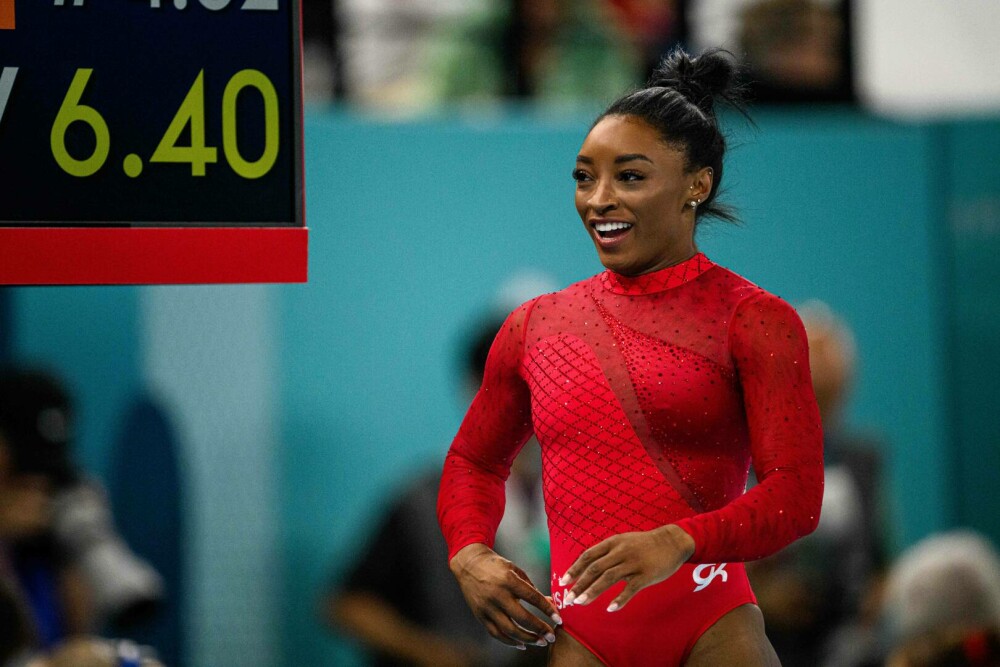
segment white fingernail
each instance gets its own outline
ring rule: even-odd
[[[574,604],[578,604],[582,605],[586,603],[588,599],[587,595],[584,593],[574,598]]]
[[[555,635],[553,633],[549,633],[545,635],[545,639],[546,639],[548,643],[553,643],[557,640],[556,639]]]
[[[565,574],[561,577],[560,578],[558,582],[560,586],[564,586],[568,584],[570,580],[568,572],[567,574]]]
[[[524,645],[520,644],[516,645],[513,647],[519,650],[524,651],[526,650],[526,647]]]
[[[560,625],[564,622],[559,614],[555,614],[551,617],[553,621],[555,624]]]
[[[612,612],[616,611],[620,608],[619,607],[618,603],[614,602],[608,606],[607,610],[608,612]]]
[[[572,606],[574,603],[574,599],[575,595],[571,590],[564,599],[564,606]]]

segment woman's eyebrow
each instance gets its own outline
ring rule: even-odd
[[[642,154],[624,154],[616,157],[614,162],[617,164],[637,160],[642,160],[648,162],[652,165],[653,161],[650,158]]]
[[[653,161],[648,157],[642,154],[634,153],[636,154],[625,154],[616,157],[614,161],[617,164],[638,160],[646,161],[653,165]],[[593,164],[593,159],[584,155],[579,155],[575,158],[577,162],[588,164]]]

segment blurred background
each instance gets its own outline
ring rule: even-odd
[[[168,666],[374,665],[365,648],[381,641],[347,616],[339,592],[387,526],[385,519],[412,481],[439,467],[469,401],[466,371],[471,331],[534,295],[583,279],[602,270],[572,206],[574,156],[595,115],[620,92],[642,83],[660,55],[677,44],[695,51],[718,44],[734,51],[747,68],[754,129],[734,115],[722,117],[732,141],[723,196],[741,212],[742,227],[708,222],[698,231],[698,245],[709,257],[819,317],[809,336],[833,333],[832,408],[823,418],[849,441],[831,464],[849,471],[843,497],[824,499],[845,518],[803,553],[764,564],[757,575],[765,616],[788,650],[786,664],[878,664],[934,624],[899,619],[920,606],[906,597],[906,577],[893,570],[929,538],[958,540],[943,550],[945,565],[977,571],[986,611],[962,627],[983,631],[975,646],[994,647],[1000,613],[1000,580],[992,550],[1000,538],[1000,336],[1000,46],[1000,6],[989,0],[829,0],[303,0],[307,225],[311,228],[310,279],[306,285],[3,288],[0,292],[0,361],[56,377],[72,403],[72,426],[63,437],[74,482],[57,482],[54,491],[99,488],[113,538],[138,572],[136,589],[156,601],[156,610],[131,623],[109,614],[93,616],[83,628],[152,645]],[[843,608],[812,610],[824,643],[793,617],[818,585],[838,592]],[[821,571],[835,549],[851,549],[859,564],[847,574]],[[940,638],[941,651],[973,641],[961,633]],[[62,536],[59,548],[77,558],[74,538]],[[843,546],[863,531],[864,544]]]

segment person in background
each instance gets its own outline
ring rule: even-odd
[[[0,667],[164,667],[148,647],[141,647],[127,641],[111,641],[96,637],[82,636],[66,640],[49,651],[25,654],[6,660],[0,659]]]
[[[442,26],[469,16],[497,0],[334,0],[332,9],[326,6],[335,35],[333,42],[335,58],[332,64],[336,78],[335,98],[338,102],[360,107],[367,112],[383,113],[395,116],[421,111],[422,105],[427,103],[426,95],[422,95],[421,85],[425,80],[423,56],[432,42],[449,36],[441,31]],[[324,0],[313,0],[317,5]]]
[[[1000,644],[996,638],[1000,629],[1000,556],[993,545],[983,536],[969,530],[955,530],[926,538],[905,551],[891,567],[888,574],[883,610],[886,633],[885,643],[890,647],[889,667],[971,666],[992,667],[1000,664]]]
[[[519,654],[491,641],[464,604],[462,594],[444,564],[448,550],[436,526],[435,510],[441,470],[435,469],[413,481],[395,501],[368,546],[357,557],[344,582],[325,596],[324,612],[326,623],[361,642],[373,655],[376,667],[466,667],[493,666],[526,667],[545,664],[534,654]],[[515,462],[508,484],[508,517],[499,529],[498,548],[513,558],[517,558],[532,575],[544,577],[548,569],[548,547],[541,493],[538,449],[529,447]],[[503,321],[492,315],[480,320],[466,344],[462,372],[465,384],[473,393],[480,386],[489,346]]]
[[[825,485],[820,523],[815,532],[773,556],[747,565],[748,571],[776,651],[785,667],[852,664],[863,643],[858,636],[874,634],[880,586],[879,573],[884,565],[884,541],[880,493],[880,445],[846,427],[843,412],[856,375],[856,347],[854,335],[844,321],[825,304],[814,299],[801,305],[798,310],[807,333],[813,385],[823,424]]]
[[[620,31],[608,9],[594,0],[505,0],[493,3],[486,9],[456,25],[448,25],[431,44],[425,69],[426,79],[421,85],[429,104],[455,103],[494,103],[504,100],[529,100],[548,105],[577,105],[604,101],[640,82],[642,73],[638,55],[629,39]]]
[[[16,661],[30,655],[36,645],[36,641],[30,617],[30,613],[22,597],[9,563],[0,561],[0,667],[7,667]],[[3,495],[2,483],[0,481],[0,503]],[[5,556],[0,552],[1,560]]]
[[[1000,629],[994,627],[974,630],[951,630],[932,633],[910,642],[896,650],[885,663],[885,667],[1000,667]]]
[[[759,0],[747,5],[741,13],[738,41],[748,72],[750,95],[755,102],[782,103],[852,102],[855,98],[850,41],[850,3],[845,0],[831,3],[818,0]]]
[[[343,37],[338,4],[339,0],[301,0],[302,22],[302,53],[303,95],[305,104],[322,104],[343,98],[345,93],[343,70]]]
[[[643,78],[648,78],[663,55],[678,46],[683,46],[686,35],[686,27],[684,17],[685,2],[681,0],[605,0],[606,4],[611,7],[625,33],[632,39],[640,59]]]
[[[94,631],[97,623],[91,604],[92,593],[80,568],[70,560],[54,539],[55,499],[57,490],[70,484],[73,478],[69,457],[70,425],[69,396],[55,380],[43,374],[5,368],[0,374],[0,545],[10,588],[17,591],[29,615],[33,633],[42,647],[50,647],[65,638]]]
[[[115,620],[122,624],[152,612],[163,591],[159,576],[146,562],[136,556],[116,533],[102,487],[82,474],[72,460],[73,412],[70,395],[53,375],[34,369],[9,367],[0,369],[0,573],[8,599],[6,608],[19,610],[19,623],[24,623],[36,649],[50,649],[71,638],[84,636],[99,630],[106,621]]]

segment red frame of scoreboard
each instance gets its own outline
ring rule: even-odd
[[[254,283],[306,282],[308,230],[303,227],[124,228],[102,227],[0,227],[0,247],[3,257],[0,263],[0,284],[13,285]]]

